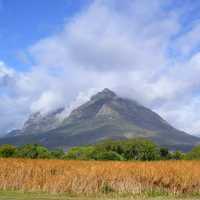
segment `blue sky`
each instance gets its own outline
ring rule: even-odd
[[[75,0],[77,1],[69,0],[51,0],[53,1],[45,0],[40,1],[38,0],[29,0],[31,1],[23,0],[0,0],[0,25],[1,29],[0,36],[0,42],[2,51],[0,51],[0,58],[17,70],[27,70],[28,65],[29,63],[24,62],[21,52],[41,39],[60,31],[63,27],[63,25],[75,15],[82,11],[86,8],[92,3],[92,0]],[[188,0],[178,0],[171,3],[171,1],[164,6],[166,10],[180,9],[187,10],[183,14],[181,19],[182,27],[181,33],[190,29],[193,23],[198,23],[200,16],[199,10],[200,8],[200,3],[196,0],[192,2]],[[120,5],[116,3],[116,8],[119,12],[124,8],[126,11],[126,3],[121,3]],[[172,50],[168,53],[172,56],[181,56],[176,52]],[[199,50],[199,46],[195,49],[193,51]]]
[[[200,2],[196,0],[168,0],[164,1],[158,0],[72,0],[0,0],[0,113],[3,118],[0,122],[0,134],[4,134],[9,130],[22,127],[23,123],[31,113],[38,111],[45,114],[61,106],[65,106],[65,115],[69,114],[71,110],[89,99],[91,95],[105,87],[109,88],[122,96],[134,99],[159,113],[173,125],[178,128],[192,134],[200,134],[200,84]]]
[[[52,34],[59,31],[63,26],[64,23],[71,17],[77,13],[86,6],[88,5],[89,0],[76,0],[74,4],[72,0],[41,0],[29,0],[31,1],[23,0],[1,0],[0,7],[0,42],[2,51],[0,51],[0,58],[10,65],[20,70],[27,67],[20,59],[19,52],[23,50],[32,45],[39,40]]]

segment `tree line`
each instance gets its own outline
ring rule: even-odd
[[[108,140],[92,145],[74,147],[65,152],[61,149],[50,150],[42,145],[36,144],[27,144],[23,146],[17,147],[7,144],[0,146],[0,157],[7,158],[11,157],[16,158],[44,159],[56,159],[79,160],[112,160],[125,161],[136,160],[143,161],[166,160],[200,160],[200,146],[194,147],[191,151],[187,153],[183,153],[179,151],[170,152],[167,148],[157,146],[154,142],[143,139],[130,139],[126,140],[122,140],[118,141]]]

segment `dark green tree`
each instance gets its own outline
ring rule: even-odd
[[[182,160],[184,158],[184,154],[183,153],[179,151],[176,151],[171,154],[171,159],[176,160]]]
[[[61,149],[57,149],[53,150],[49,153],[51,153],[51,158],[60,159],[61,159],[65,156],[65,152]]]
[[[6,144],[4,146],[3,144],[0,148],[0,157],[14,157],[16,153],[16,147],[12,145]]]
[[[93,146],[84,146],[82,147],[74,147],[69,150],[64,157],[66,159],[82,160],[88,160],[92,159],[92,155],[95,149]]]
[[[168,149],[164,147],[161,147],[159,151],[160,153],[160,159],[165,160],[171,159],[172,156]]]
[[[16,153],[18,157],[26,158],[30,158],[34,159],[39,158],[50,158],[51,156],[51,155],[47,148],[44,147],[40,145],[36,144],[28,144],[26,145],[25,145],[17,149],[17,153]]]
[[[159,151],[157,145],[150,141],[142,139],[131,139],[133,140],[128,140],[123,142],[122,145],[124,151],[123,155],[126,160],[141,160],[145,161],[149,160],[158,160],[159,158]]]
[[[103,152],[97,152],[93,153],[92,158],[95,160],[113,160],[120,161],[124,160],[124,158],[116,152],[112,151],[105,151]]]

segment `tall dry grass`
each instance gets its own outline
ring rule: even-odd
[[[13,190],[30,191],[53,192],[59,193],[63,192],[80,194],[79,193],[91,194],[89,193],[110,192],[141,194],[139,193],[158,191],[176,194],[183,193],[200,193],[200,162],[196,161],[170,161],[148,162],[110,162],[82,161],[47,160],[4,159],[0,159],[0,190]]]

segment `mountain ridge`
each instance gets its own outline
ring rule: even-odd
[[[73,146],[95,143],[101,140],[110,138],[117,139],[121,139],[141,137],[155,141],[157,144],[166,146],[173,150],[179,149],[180,150],[188,150],[200,142],[199,138],[178,130],[172,126],[165,120],[156,113],[133,100],[119,97],[112,91],[106,88],[102,91],[92,96],[90,100],[72,111],[68,117],[67,115],[62,122],[56,126],[54,126],[54,121],[56,114],[60,114],[63,110],[62,109],[50,115],[50,118],[44,118],[41,120],[42,124],[46,125],[46,130],[41,124],[41,129],[37,129],[34,124],[29,124],[23,132],[19,135],[12,136],[10,135],[0,140],[0,144],[7,142],[13,144],[20,145],[26,143],[40,143],[50,148],[61,147],[66,149]],[[48,122],[52,123],[49,127]]]

